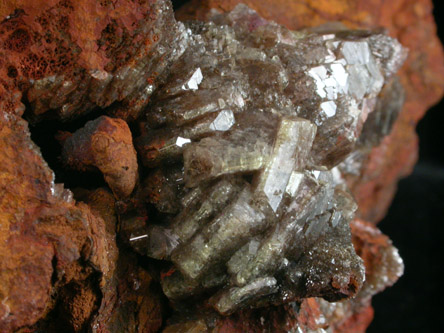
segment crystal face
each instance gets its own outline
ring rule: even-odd
[[[334,301],[355,295],[363,283],[364,268],[352,245],[349,224],[357,207],[341,175],[352,153],[375,145],[387,134],[402,104],[402,89],[394,76],[407,54],[397,41],[378,32],[320,29],[294,32],[261,18],[245,5],[239,5],[230,14],[214,14],[209,23],[195,22],[187,24],[187,47],[172,67],[165,83],[156,90],[146,111],[146,127],[135,143],[141,160],[152,171],[142,183],[145,200],[157,210],[155,223],[132,225],[128,238],[133,247],[142,254],[171,262],[171,270],[162,277],[162,289],[175,305],[190,298],[200,297],[224,316],[247,306],[261,306],[317,296]]]

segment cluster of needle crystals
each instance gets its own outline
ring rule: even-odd
[[[351,31],[336,25],[295,32],[263,19],[245,5],[239,5],[227,15],[214,12],[210,22],[187,22],[187,49],[172,66],[168,78],[153,94],[146,112],[145,128],[136,140],[136,148],[148,174],[141,182],[145,199],[156,212],[149,222],[134,228],[128,237],[131,244],[138,252],[153,258],[169,261],[172,267],[162,278],[162,288],[167,297],[176,304],[199,297],[221,314],[230,314],[242,308],[279,304],[313,296],[335,301],[355,295],[363,283],[365,273],[363,263],[353,248],[349,226],[357,207],[342,177],[340,165],[350,154],[366,145],[371,146],[387,134],[402,102],[402,89],[394,76],[405,58],[406,52],[397,41],[378,31]]]

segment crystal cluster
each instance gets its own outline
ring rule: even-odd
[[[364,268],[352,245],[349,224],[357,207],[345,184],[338,166],[353,152],[376,144],[388,132],[402,104],[402,88],[393,76],[404,60],[406,52],[397,41],[378,31],[351,31],[337,25],[295,32],[263,19],[245,5],[238,5],[232,12],[223,15],[215,12],[209,23],[195,22],[187,23],[187,46],[180,58],[171,66],[169,76],[151,97],[141,135],[136,140],[136,148],[145,167],[152,170],[142,182],[142,197],[157,210],[154,224],[135,223],[126,229],[128,240],[137,251],[150,257],[171,261],[173,268],[162,278],[162,288],[167,297],[177,304],[191,297],[202,297],[221,314],[229,314],[243,307],[282,303],[306,297],[319,296],[332,301],[355,295],[363,283]],[[123,221],[124,230],[131,223]]]

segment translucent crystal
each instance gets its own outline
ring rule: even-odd
[[[247,185],[239,195],[236,201],[226,208],[219,216],[204,227],[202,231],[190,240],[190,242],[175,250],[172,255],[172,260],[185,276],[192,279],[198,278],[204,273],[210,269],[212,265],[230,257],[236,250],[240,246],[248,240],[250,236],[260,232],[267,226],[265,216],[249,204],[252,198],[251,191]]]
[[[275,293],[278,289],[277,280],[272,277],[263,277],[265,278],[260,278],[243,287],[239,288],[236,287],[229,289],[227,293],[223,293],[220,297],[213,300],[212,301],[216,310],[223,314],[229,314],[233,312],[242,306],[248,305],[252,300],[259,299],[264,296]]]
[[[223,179],[210,188],[200,200],[198,207],[194,209],[184,209],[175,219],[176,221],[173,227],[173,232],[182,244],[187,241],[195,234],[195,232],[206,224],[210,218],[216,216],[235,195],[240,191],[242,183],[239,179],[233,178]]]
[[[306,297],[323,297],[331,301],[354,296],[364,281],[364,268],[352,245],[349,225],[354,217],[356,206],[341,175],[344,170],[356,170],[370,148],[388,134],[402,103],[402,89],[394,76],[407,54],[397,41],[376,31],[351,31],[342,26],[334,25],[295,32],[263,19],[246,5],[238,5],[230,14],[214,13],[209,22],[187,22],[187,46],[172,65],[163,85],[154,90],[146,114],[146,125],[137,141],[137,149],[145,166],[164,172],[154,171],[142,182],[147,203],[157,210],[148,226],[132,229],[131,241],[140,252],[155,258],[169,260],[172,267],[161,281],[165,294],[177,304],[193,299],[204,299],[218,312],[226,316],[242,308],[284,303]]]
[[[262,192],[266,196],[268,203],[275,213],[280,204],[291,175],[294,170],[300,170],[305,166],[307,157],[314,139],[316,131],[316,127],[308,121],[300,118],[283,118],[279,126],[274,145],[269,161],[262,172],[258,176],[255,192],[260,195]]]
[[[234,115],[232,111],[230,110],[222,110],[210,125],[210,129],[212,129],[216,131],[226,131],[228,130],[234,125],[235,121]]]
[[[250,117],[245,117],[239,119],[238,126],[234,127],[227,135],[221,135],[203,138],[203,139],[186,147],[183,154],[186,184],[190,187],[197,185],[200,181],[212,179],[225,174],[247,173],[261,169],[267,162],[272,146],[273,135],[276,129],[272,127],[276,122],[273,117],[267,119],[261,115],[255,117],[253,113]],[[260,127],[255,127],[259,125],[264,125]]]
[[[200,68],[197,68],[195,72],[192,75],[188,82],[185,83],[182,87],[183,90],[197,90],[199,86],[199,85],[202,81],[203,78],[202,73]]]

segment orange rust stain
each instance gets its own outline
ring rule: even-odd
[[[165,277],[168,277],[172,275],[176,270],[174,267],[172,268],[166,272],[161,272],[161,277],[162,281]]]

